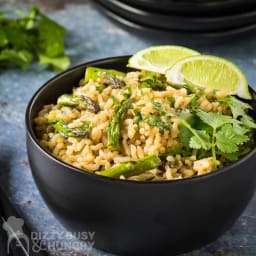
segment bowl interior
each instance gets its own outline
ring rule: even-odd
[[[64,93],[71,93],[73,88],[77,86],[80,80],[84,76],[86,67],[91,66],[95,66],[108,69],[114,69],[125,72],[132,71],[133,69],[127,67],[128,60],[130,56],[120,56],[116,57],[108,58],[89,62],[87,63],[76,66],[54,77],[48,81],[41,87],[38,90],[34,95],[28,105],[26,113],[26,122],[27,130],[29,134],[33,140],[39,147],[42,151],[52,158],[60,163],[70,167],[74,170],[75,169],[80,172],[89,174],[95,176],[99,176],[90,172],[85,172],[58,159],[41,147],[36,137],[33,127],[33,120],[38,113],[44,105],[51,104],[55,104],[58,96]],[[256,118],[256,93],[250,86],[250,90],[253,96],[253,100],[247,101],[254,108],[251,114]],[[219,169],[218,172],[211,172],[203,175],[197,176],[192,177],[179,180],[172,180],[168,182],[181,182],[188,180],[200,178],[207,176],[214,175],[220,171]],[[249,154],[242,158],[238,161],[227,166],[221,169],[223,171],[227,169],[231,169],[233,165],[234,165],[256,153],[256,147]],[[112,180],[116,180],[116,179],[101,177],[100,178]],[[149,181],[142,181],[139,183],[152,183]],[[134,182],[133,180],[128,182]],[[167,182],[169,181],[162,181]]]

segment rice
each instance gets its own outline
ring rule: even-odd
[[[139,80],[139,76],[142,72],[128,72],[124,78],[119,77],[127,86],[116,89],[109,86],[101,92],[97,91],[97,87],[102,85],[101,81],[95,81],[91,80],[85,84],[83,80],[81,80],[78,87],[73,88],[73,95],[90,97],[93,101],[97,102],[100,108],[100,112],[94,113],[84,110],[80,110],[74,107],[62,106],[55,104],[45,105],[34,119],[35,130],[40,143],[43,147],[55,156],[63,161],[83,170],[91,172],[108,169],[112,166],[117,165],[152,154],[158,155],[166,153],[168,149],[179,145],[180,127],[179,120],[174,115],[170,117],[171,128],[162,130],[158,127],[150,125],[147,119],[143,119],[138,122],[135,119],[135,110],[143,116],[148,116],[153,115],[157,112],[152,103],[153,100],[161,105],[165,112],[177,115],[191,103],[192,98],[187,89],[183,88],[178,89],[169,85],[162,91],[149,88],[142,88]],[[184,156],[177,154],[167,156],[164,166],[147,171],[142,174],[127,178],[127,179],[139,181],[144,180],[172,180],[185,178],[208,173],[214,170],[213,161],[210,157],[197,159],[196,150],[191,150],[190,155]],[[128,93],[128,88],[132,93],[133,103],[133,107],[127,111],[121,124],[120,137],[120,146],[119,150],[110,150],[107,144],[108,142],[107,131],[109,123],[114,113],[114,107],[124,99],[124,93]],[[224,98],[227,94],[221,91],[216,92],[208,89],[204,91],[200,89],[195,92],[198,97],[198,107],[205,111],[211,111],[221,113],[229,113],[227,107],[219,103],[218,99]],[[82,123],[87,122],[91,123],[91,129],[88,136],[74,137],[65,137],[58,133],[48,121],[54,119],[62,119],[67,123],[69,128],[75,128],[81,126]],[[170,104],[168,97],[175,100],[174,105]],[[126,179],[122,174],[120,179]],[[220,162],[217,163],[221,166]]]

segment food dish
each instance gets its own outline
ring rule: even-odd
[[[110,10],[127,19],[132,21],[146,26],[150,26],[161,29],[177,30],[181,31],[202,32],[221,31],[253,24],[256,22],[256,10],[252,8],[250,11],[238,13],[239,14],[228,14],[220,16],[207,17],[199,16],[193,16],[177,15],[165,14],[138,9],[134,7],[116,0],[97,0],[102,6]]]
[[[78,168],[109,177],[141,181],[173,180],[206,174],[231,163],[232,159],[237,160],[254,147],[253,130],[239,122],[238,117],[232,117],[233,106],[238,105],[245,109],[243,119],[250,106],[230,95],[224,90],[215,91],[209,88],[205,89],[193,88],[176,88],[167,83],[165,76],[157,73],[144,71],[133,71],[126,73],[117,70],[101,69],[93,67],[88,67],[85,72],[85,77],[80,79],[79,86],[73,88],[72,94],[63,94],[58,97],[57,104],[45,105],[34,120],[36,131],[42,146],[56,157]],[[221,125],[216,128],[216,137],[209,131],[211,122],[219,122],[221,119]],[[237,140],[230,149],[225,141],[225,136],[233,137]],[[233,147],[240,147],[238,155],[234,155]],[[213,139],[218,147],[210,146]],[[245,129],[247,130],[240,134]]]
[[[71,92],[71,85],[77,84],[84,73],[85,67],[90,66],[113,69],[118,69],[124,72],[130,71],[126,66],[129,57],[127,56],[89,62],[73,68],[53,78],[41,87],[35,94],[28,105],[26,114],[27,148],[31,169],[36,183],[47,204],[58,219],[69,230],[74,232],[89,231],[95,231],[94,247],[122,255],[128,254],[139,255],[158,255],[162,253],[177,254],[197,248],[214,240],[231,226],[243,211],[253,195],[256,185],[255,159],[256,153],[255,149],[239,161],[216,172],[192,178],[172,181],[138,182],[107,178],[87,172],[82,171],[57,159],[42,148],[39,144],[33,128],[33,120],[42,106],[56,101],[57,97],[62,94]]]

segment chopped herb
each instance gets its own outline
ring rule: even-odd
[[[100,93],[102,93],[104,89],[106,89],[108,86],[104,84],[101,85],[97,86],[96,85],[96,90]]]
[[[131,87],[127,87],[127,92],[125,92],[125,91],[121,93],[126,99],[131,97],[132,95],[132,91]]]
[[[142,116],[141,112],[140,112],[136,109],[132,110],[134,111],[134,123],[137,124],[141,121],[143,120],[143,116]]]
[[[153,99],[151,99],[151,103],[152,103],[154,109],[160,113],[165,113],[165,110],[164,112],[163,107],[161,103],[156,101]]]
[[[157,74],[153,72],[147,72],[139,75],[139,82],[141,83],[141,87],[144,88],[150,88],[154,90],[165,90],[167,82],[166,81],[166,77],[163,75]]]
[[[163,160],[164,160],[169,156],[174,156],[178,155],[178,154],[183,156],[184,157],[189,156],[191,155],[191,151],[188,150],[183,148],[183,147],[179,145],[180,146],[173,146],[175,147],[168,148],[166,152],[159,155],[159,157]]]
[[[112,99],[113,103],[113,105],[117,105],[119,102],[117,98],[114,96],[112,95],[108,98]]]
[[[190,108],[194,109],[198,107],[198,101],[199,97],[195,94],[192,94],[190,95],[191,99],[189,105]]]
[[[168,96],[167,99],[169,102],[171,107],[174,107],[175,103],[175,98],[172,96]]]
[[[164,133],[164,130],[169,130],[173,127],[172,126],[170,122],[166,122],[162,121],[161,117],[157,115],[150,115],[148,119],[148,124],[151,126],[159,128],[160,133]]]

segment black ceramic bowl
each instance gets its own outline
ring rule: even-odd
[[[59,220],[71,231],[95,231],[95,247],[111,252],[123,255],[173,255],[200,247],[214,240],[231,226],[243,211],[254,193],[256,182],[256,148],[240,160],[220,170],[202,176],[173,181],[155,182],[145,182],[127,181],[102,177],[76,168],[57,159],[42,148],[39,144],[33,129],[33,119],[43,105],[56,102],[57,97],[61,94],[71,92],[72,87],[83,77],[86,66],[94,66],[129,71],[126,67],[128,56],[93,61],[73,68],[55,77],[42,86],[34,95],[27,108],[26,118],[27,134],[27,148],[30,164],[34,178],[39,189],[48,206]]]

